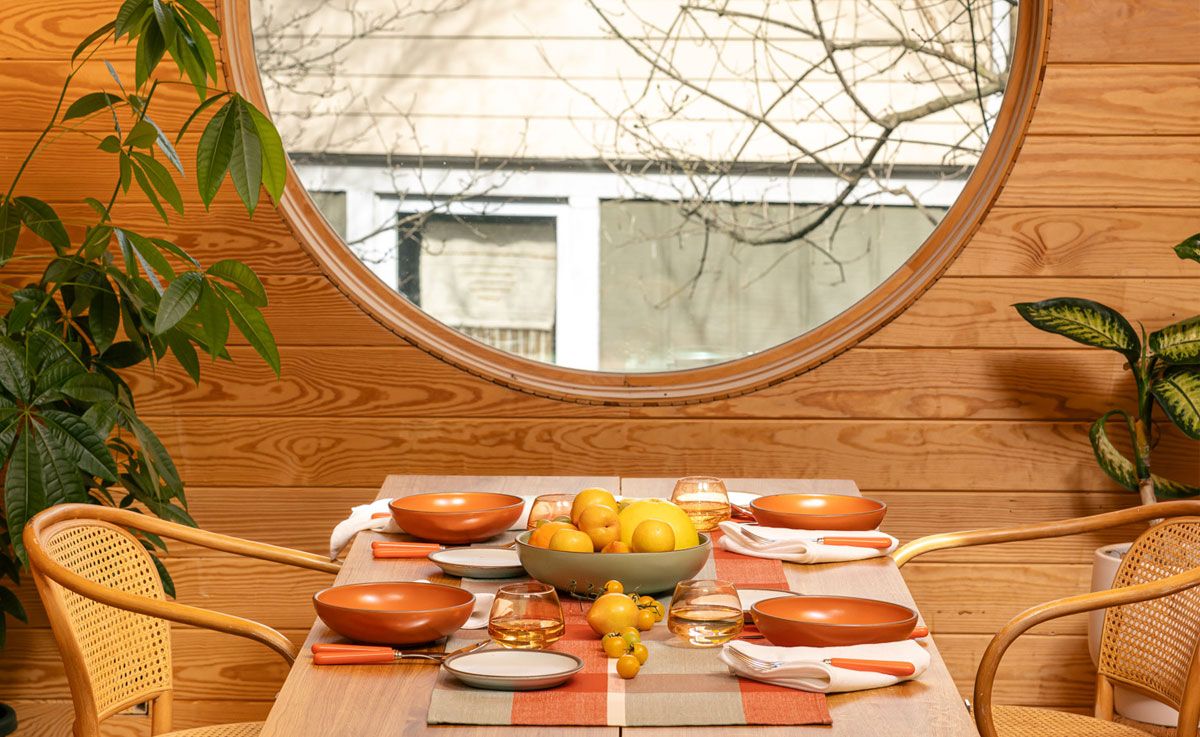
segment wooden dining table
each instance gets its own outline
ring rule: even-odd
[[[785,737],[962,737],[979,735],[931,637],[925,640],[932,659],[929,668],[917,679],[887,688],[828,696],[833,726],[592,727],[427,725],[426,714],[438,668],[427,664],[344,666],[313,666],[311,644],[341,640],[318,620],[314,625],[267,718],[261,737],[366,737],[376,735],[438,735],[446,737],[617,737],[621,735],[663,735],[669,737]],[[675,479],[611,477],[417,476],[388,476],[378,498],[392,498],[423,492],[452,491],[490,491],[524,495],[573,492],[595,485],[629,497],[669,497]],[[871,597],[917,608],[899,572],[889,557],[847,563],[814,565],[783,564],[790,589],[803,593]],[[346,556],[335,584],[421,579],[446,580],[439,568],[427,559],[374,560],[369,542],[389,537],[378,533],[360,533]],[[761,493],[794,492],[860,495],[856,485],[850,480],[774,479],[725,479],[730,490]]]

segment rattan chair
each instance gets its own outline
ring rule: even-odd
[[[139,703],[150,703],[151,734],[175,737],[253,737],[259,734],[261,723],[240,723],[171,731],[173,682],[169,624],[166,620],[217,630],[262,642],[291,663],[296,657],[295,647],[283,634],[259,622],[166,600],[160,579],[150,555],[125,527],[222,551],[336,574],[340,566],[317,555],[221,535],[165,521],[128,510],[85,504],[64,504],[41,512],[28,523],[21,537],[28,552],[32,574],[64,661],[75,712],[74,737],[100,737],[100,723],[112,715]]]
[[[1140,535],[1124,558],[1110,590],[1067,597],[1032,607],[1009,621],[991,641],[982,658],[975,680],[973,714],[982,737],[1147,737],[1144,731],[1112,722],[1114,682],[1167,703],[1181,712],[1176,737],[1196,737],[1200,712],[1200,578],[1200,501],[1173,501],[1087,517],[1020,527],[940,534],[914,540],[892,553],[898,566],[933,550],[1065,536],[1139,522],[1163,520]],[[1101,640],[1094,717],[1029,707],[993,706],[992,691],[1001,656],[1016,638],[1037,624],[1064,616],[1107,608]]]

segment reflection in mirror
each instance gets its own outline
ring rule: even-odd
[[[299,175],[328,220],[362,262],[400,295],[440,321],[482,342],[531,359],[580,369],[635,372],[681,369],[732,360],[788,341],[837,316],[886,280],[919,248],[959,195],[991,132],[1008,75],[1016,0],[452,0],[251,0],[258,62],[266,96]]]

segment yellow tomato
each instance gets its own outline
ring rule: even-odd
[[[633,552],[644,553],[666,552],[674,550],[676,543],[673,528],[665,522],[651,519],[640,522],[635,529],[631,539]]]
[[[624,593],[624,588],[621,582],[614,579],[607,581],[604,585],[604,589],[606,593]]]
[[[628,597],[623,594],[607,593],[597,598],[587,612],[586,620],[596,634],[602,636],[611,632],[619,632],[623,628],[635,626],[636,622],[638,609],[635,603]]]
[[[608,658],[618,658],[628,653],[630,649],[627,642],[619,635],[615,633],[608,633],[602,639],[602,647],[605,653]]]
[[[621,541],[632,546],[632,537],[637,527],[644,521],[655,520],[666,523],[673,529],[675,550],[693,547],[700,543],[695,527],[684,511],[677,505],[665,499],[653,498],[637,500],[620,512],[619,519],[621,530]]]
[[[644,664],[648,658],[648,650],[645,645],[638,643],[632,647],[630,654],[637,658],[640,664]]]
[[[635,677],[640,669],[641,664],[636,656],[630,654],[619,657],[616,664],[616,669],[619,676],[623,679],[631,679]]]
[[[637,623],[637,628],[642,631],[646,631],[651,630],[656,621],[655,612],[651,609],[641,609],[638,614]]]

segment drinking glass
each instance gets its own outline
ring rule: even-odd
[[[737,591],[732,583],[719,580],[694,579],[680,582],[676,587],[669,610],[667,625],[670,631],[695,646],[704,647],[718,646],[738,636],[743,631],[744,617]]]
[[[697,530],[703,532],[710,531],[717,528],[720,523],[731,518],[731,510],[727,490],[723,481],[714,477],[693,476],[679,479],[675,485],[671,500],[685,511]]]
[[[497,591],[489,616],[488,632],[492,639],[501,646],[514,649],[543,649],[561,638],[565,629],[563,612],[554,587],[538,582],[524,582],[504,585]]]
[[[546,494],[535,497],[531,505],[526,529],[534,529],[540,520],[552,520],[562,516],[570,517],[574,496],[570,494]]]

